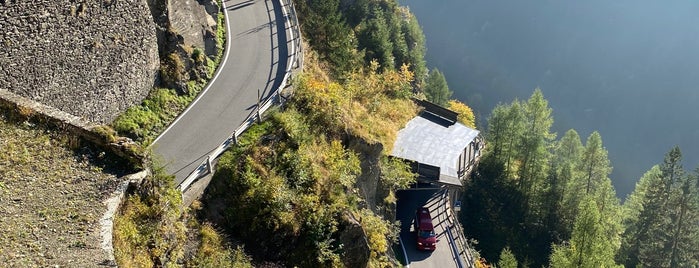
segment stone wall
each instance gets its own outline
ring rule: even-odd
[[[145,166],[144,161],[143,149],[134,142],[126,138],[116,136],[113,130],[107,129],[102,126],[86,121],[81,118],[57,109],[53,107],[44,105],[0,88],[0,113],[10,120],[31,122],[40,125],[44,128],[51,129],[56,129],[71,136],[83,139],[95,146],[103,149],[120,157],[130,163],[131,167],[137,169]]]
[[[154,85],[159,66],[158,49],[154,24],[146,0],[103,0],[87,1],[43,0],[26,1],[22,0],[0,0],[0,88],[45,104],[96,123],[108,123],[129,107],[140,103]]]

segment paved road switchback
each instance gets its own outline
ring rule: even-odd
[[[223,4],[227,17],[227,47],[219,71],[210,84],[189,107],[154,143],[152,148],[170,174],[175,174],[178,185],[222,142],[253,112],[257,104],[258,88],[263,99],[270,95],[280,84],[287,67],[288,49],[287,34],[281,9],[277,0],[224,0]]]

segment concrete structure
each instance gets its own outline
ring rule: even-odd
[[[418,182],[461,187],[463,178],[471,172],[481,154],[483,143],[478,131],[457,122],[457,113],[425,101],[417,101],[424,109],[418,116],[409,121],[405,127],[399,131],[394,146],[390,155],[411,162],[414,171],[419,175]]]

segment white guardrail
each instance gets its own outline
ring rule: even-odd
[[[293,4],[292,0],[283,0],[278,0],[282,10],[285,28],[288,32],[289,37],[291,41],[291,52],[289,56],[288,65],[284,76],[278,89],[263,102],[256,109],[241,125],[210,154],[207,157],[178,187],[182,192],[186,191],[193,182],[206,175],[213,172],[213,166],[212,161],[217,158],[228,148],[234,143],[237,143],[237,138],[257,120],[261,120],[261,115],[271,107],[276,102],[282,103],[282,91],[286,86],[295,64],[297,68],[302,68],[303,60],[301,52],[301,35],[295,8]],[[286,10],[288,6],[291,13]]]
[[[451,247],[454,254],[457,259],[457,263],[459,267],[475,267],[475,261],[472,255],[471,250],[467,242],[464,237],[465,233],[464,233],[460,223],[456,217],[456,215],[451,205],[451,201],[445,191],[444,195],[445,201],[444,205],[447,215],[448,220],[451,224],[451,226],[447,228],[447,232]],[[451,232],[456,231],[455,235]]]

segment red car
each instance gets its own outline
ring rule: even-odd
[[[420,250],[434,251],[436,248],[436,243],[437,241],[432,220],[429,209],[425,207],[419,208],[416,213],[415,228],[417,235],[417,248]]]

